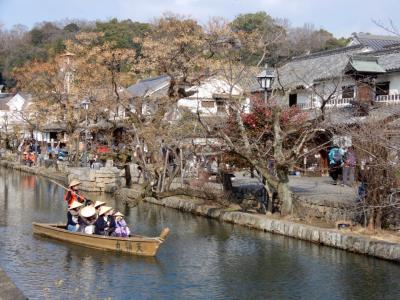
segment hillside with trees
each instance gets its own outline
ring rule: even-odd
[[[0,25],[0,84],[5,85],[8,90],[15,88],[16,84],[15,79],[12,74],[13,70],[29,62],[34,61],[44,62],[52,59],[57,55],[66,51],[66,40],[75,40],[77,35],[83,33],[101,33],[101,37],[96,40],[98,46],[107,43],[111,43],[113,48],[134,50],[138,57],[141,52],[141,46],[139,41],[152,30],[153,24],[136,22],[129,19],[125,20],[112,19],[108,21],[95,21],[69,20],[57,22],[42,22],[30,29],[22,25],[16,25],[9,29],[5,29]],[[255,12],[257,13],[241,14],[229,23],[233,31],[249,34],[257,32],[261,38],[259,42],[261,46],[259,52],[254,52],[245,45],[241,46],[246,65],[255,65],[263,63],[275,64],[294,56],[317,51],[342,47],[347,43],[347,39],[342,38],[338,39],[331,33],[323,29],[316,29],[312,24],[306,24],[301,27],[292,27],[287,20],[276,19],[264,12]],[[201,30],[207,31],[206,25]],[[214,20],[221,20],[221,18],[214,18]]]

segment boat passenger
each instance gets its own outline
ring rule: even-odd
[[[124,215],[120,212],[116,212],[114,215],[116,227],[114,232],[113,236],[120,237],[129,237],[130,235],[130,230],[126,223],[124,219]]]
[[[79,194],[79,185],[82,183],[79,181],[74,179],[74,180],[71,181],[69,185],[69,189],[66,193],[64,197],[64,200],[68,203],[68,207],[69,206],[75,201],[82,203],[86,200],[85,199],[82,195]]]
[[[88,234],[93,234],[95,231],[95,224],[97,219],[96,210],[93,206],[86,206],[81,209],[79,215],[80,215],[79,222],[80,227],[78,232],[82,232]]]
[[[99,216],[95,224],[96,228],[95,230],[95,234],[108,236],[114,232],[115,228],[115,222],[111,215],[110,217],[110,212],[112,209],[112,207],[105,206],[101,206],[99,212]]]
[[[106,204],[105,202],[101,201],[96,201],[94,205],[95,210],[96,208],[96,213],[99,214],[99,211],[101,206],[105,206]]]
[[[79,210],[83,205],[83,204],[77,201],[74,201],[69,207],[67,215],[67,230],[75,232],[78,231],[79,227]]]

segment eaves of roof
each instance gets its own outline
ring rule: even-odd
[[[356,72],[365,73],[375,73],[373,74],[381,73],[385,73],[386,71],[383,67],[378,64],[378,60],[377,57],[371,56],[354,56],[352,57],[351,57],[349,62],[348,67],[356,71]]]
[[[353,50],[365,48],[365,46],[363,45],[352,45],[354,46],[349,46],[330,50],[326,50],[320,51],[305,55],[293,57],[291,61],[307,60],[308,59],[321,57],[328,56],[345,52],[353,51]]]

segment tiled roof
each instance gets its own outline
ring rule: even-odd
[[[398,47],[394,47],[385,50],[362,54],[365,55],[372,55],[378,57],[378,62],[380,66],[381,66],[388,72],[400,70],[400,46]]]
[[[400,71],[400,45],[376,51],[366,52],[362,52],[363,48],[360,44],[357,46],[351,46],[334,50],[320,52],[304,56],[294,58],[278,70],[279,80],[285,88],[293,89],[297,87],[305,87],[309,86],[314,82],[320,80],[337,77],[342,75],[351,58],[355,59],[365,57],[370,57],[377,61],[378,65],[374,66],[374,70],[378,73],[382,73],[383,69],[388,72]],[[276,79],[274,84],[278,89],[278,82]],[[358,68],[365,67],[358,65]]]
[[[353,106],[335,109],[327,111],[325,117],[325,121],[330,124],[339,126],[344,125],[359,124],[373,120],[374,121],[381,121],[386,119],[394,115],[400,114],[400,105],[375,105],[370,108],[368,116],[356,116],[356,107]]]
[[[159,89],[163,88],[163,87],[168,84],[170,79],[169,76],[163,75],[162,76],[154,77],[139,81],[139,82],[128,87],[127,89],[132,96],[133,97],[142,97],[150,93],[155,92]]]
[[[370,73],[385,73],[386,71],[378,62],[378,58],[375,56],[355,55],[351,57],[350,56],[349,64],[348,62],[347,68],[351,68],[353,70],[357,72]]]
[[[229,84],[236,85],[243,90],[244,93],[248,93],[250,92],[259,90],[260,86],[257,80],[257,75],[264,71],[264,67],[241,67],[236,70],[230,70],[231,74],[227,74],[222,70],[217,72],[217,76],[222,80],[229,81],[233,81],[227,83]],[[232,77],[232,80],[229,80],[229,77]]]
[[[12,96],[6,96],[8,97],[4,97],[0,98],[0,110],[3,111],[9,111],[10,107],[9,108],[8,102],[14,97]]]
[[[349,57],[360,52],[362,48],[361,46],[351,46],[332,50],[315,53],[308,55],[294,58],[282,67],[278,69],[279,83],[276,79],[274,84],[278,89],[280,81],[284,88],[308,87],[314,82],[320,80],[341,76],[341,75],[349,60]]]
[[[370,48],[373,50],[380,50],[392,45],[396,44],[400,44],[400,37],[395,36],[379,35],[374,35],[363,33],[356,33],[353,37],[353,41],[362,45]]]
[[[142,97],[151,94],[151,97],[156,99],[167,95],[169,86],[169,76],[165,75],[146,79],[140,81],[135,84],[128,87],[127,89],[132,96],[133,97]],[[239,74],[225,74],[223,70],[217,71],[215,76],[224,80],[228,77],[232,76],[232,81],[236,83],[245,93],[259,89],[259,85],[256,77],[258,73],[262,72],[262,68],[247,68],[241,69],[237,72]]]

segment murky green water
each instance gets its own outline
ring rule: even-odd
[[[171,228],[171,234],[155,258],[141,258],[88,249],[32,235],[31,221],[54,222],[65,221],[65,205],[62,200],[63,191],[48,180],[0,168],[0,265],[30,299],[104,299],[110,297],[114,299],[400,299],[400,265],[309,243],[214,221],[147,204],[131,209],[120,207],[111,200],[110,204],[119,208],[126,214],[128,223],[133,225],[134,232],[153,236],[158,235],[162,228],[167,226]]]

